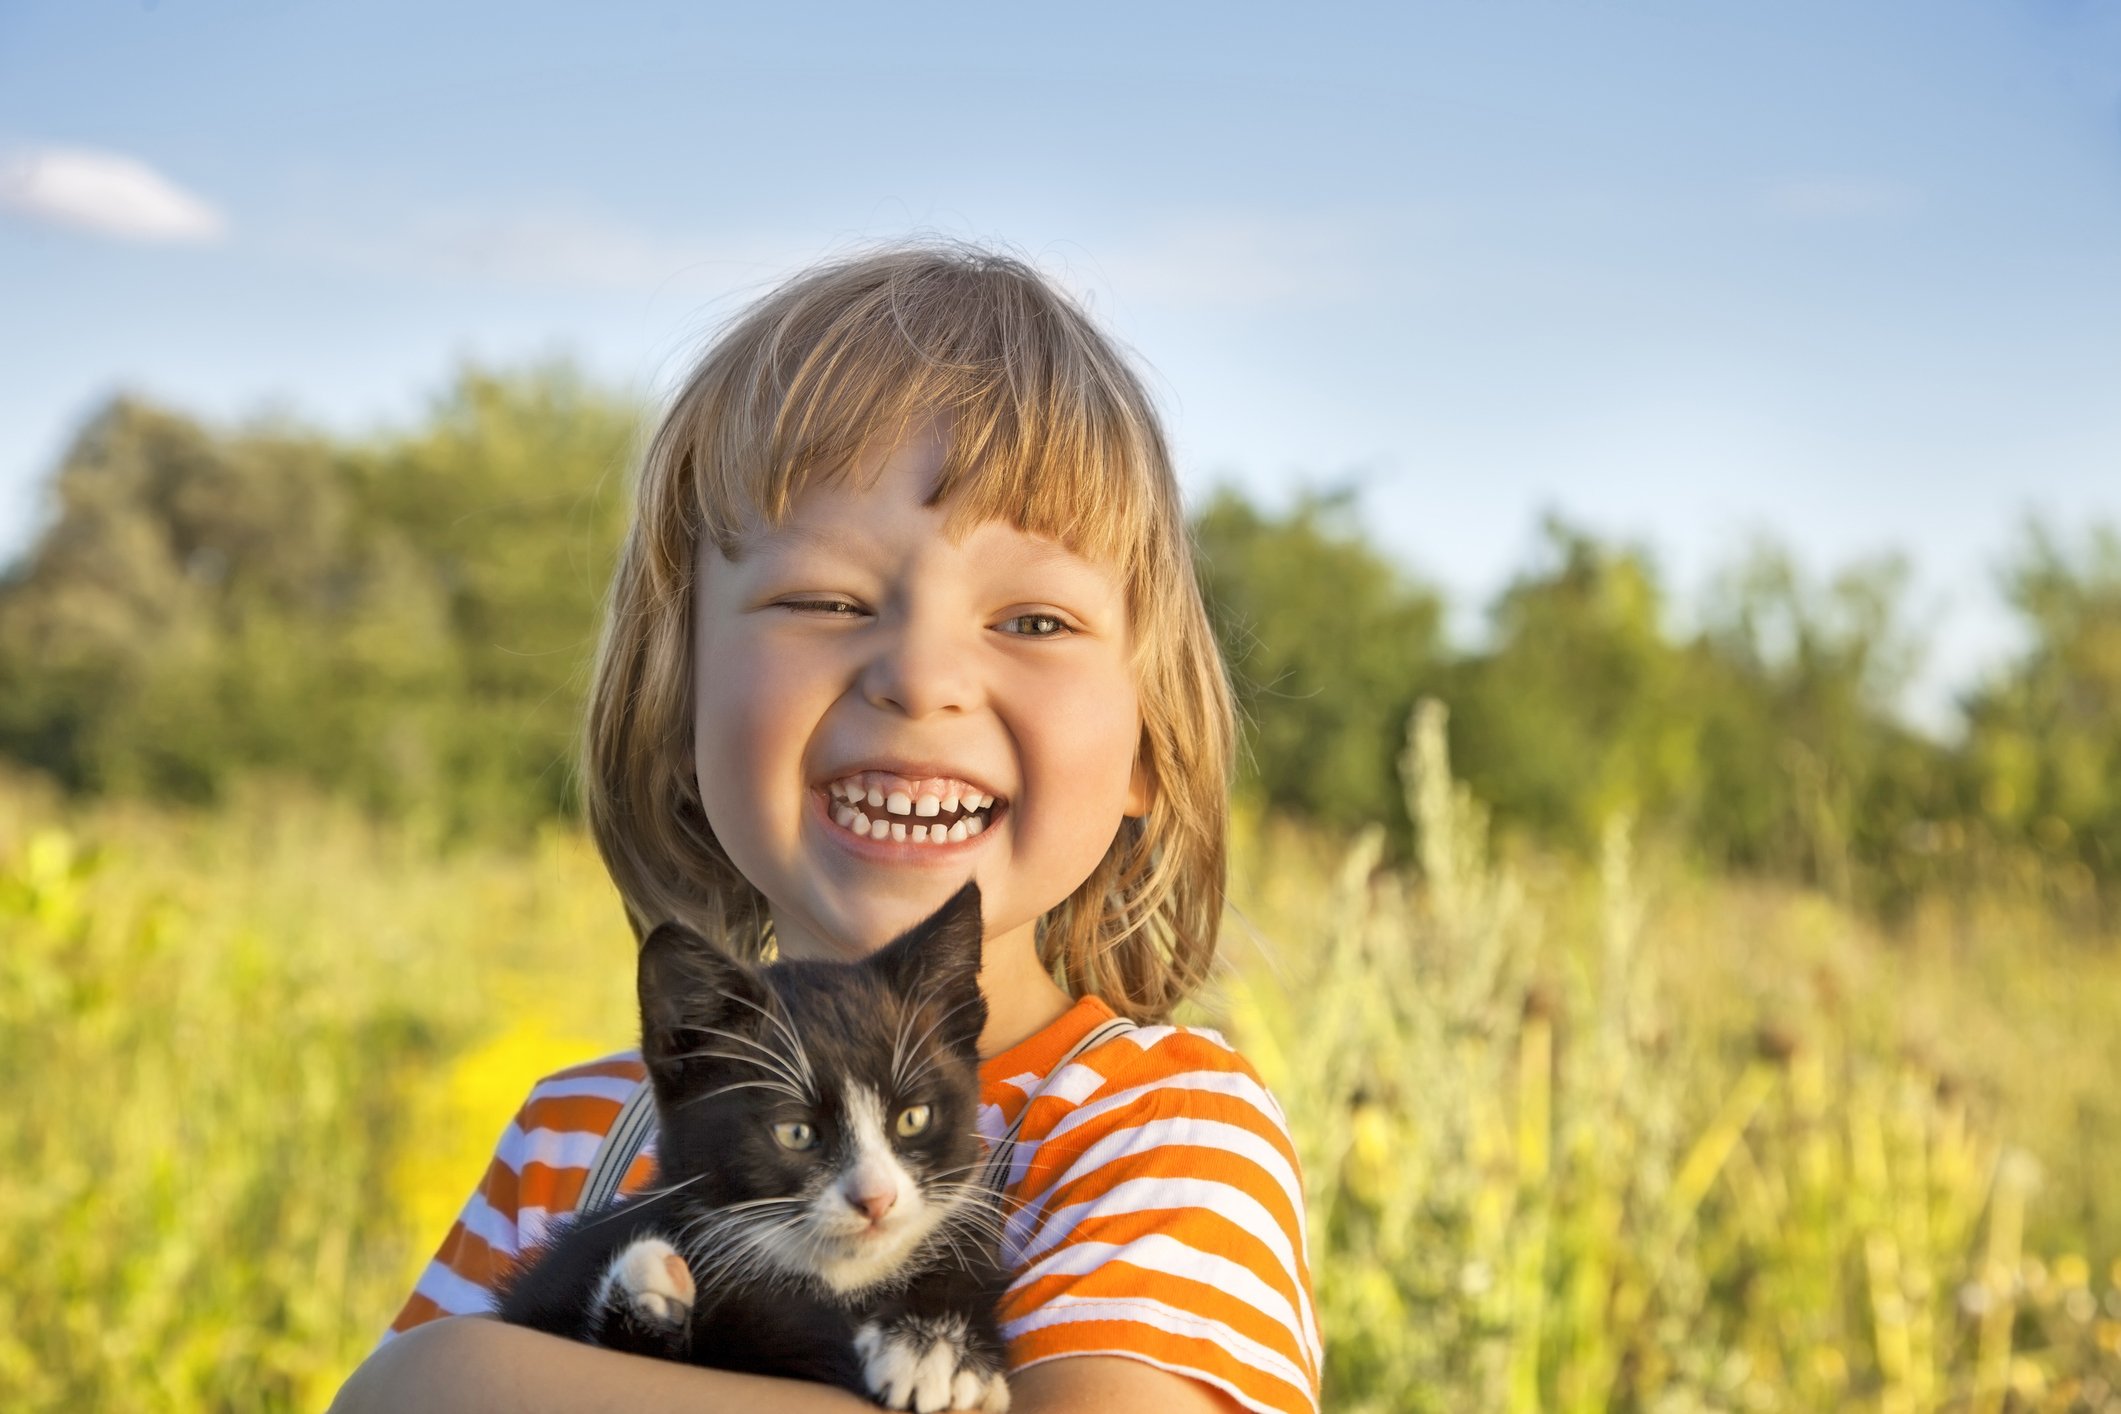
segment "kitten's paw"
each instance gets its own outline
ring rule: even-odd
[[[689,1318],[696,1290],[689,1268],[672,1246],[659,1238],[641,1238],[622,1250],[608,1267],[598,1292],[599,1304],[622,1311],[645,1327],[671,1329],[683,1326]]]
[[[976,1410],[988,1414],[1005,1414],[1009,1406],[1008,1386],[996,1360],[971,1346],[967,1324],[956,1316],[927,1319],[906,1317],[885,1325],[866,1323],[855,1332],[854,1345],[863,1362],[865,1378],[873,1396],[886,1407],[928,1414],[943,1410]]]

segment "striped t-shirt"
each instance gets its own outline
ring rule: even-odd
[[[1315,1411],[1322,1352],[1310,1287],[1301,1181],[1283,1113],[1244,1060],[1213,1030],[1156,1025],[1125,1031],[1080,1054],[1044,1087],[1018,1134],[1006,1190],[1012,1211],[1003,1256],[1014,1276],[1000,1312],[1012,1370],[1074,1354],[1127,1356],[1208,1383],[1251,1410]],[[496,1280],[575,1205],[599,1142],[646,1071],[635,1052],[567,1069],[538,1083],[504,1134],[485,1175],[392,1326],[393,1334],[442,1315],[487,1312]],[[1114,1014],[1096,998],[1084,998],[1048,1027],[981,1065],[980,1130],[992,1142],[1008,1129],[1040,1083],[1075,1043]],[[654,1181],[652,1145],[626,1174],[621,1192],[634,1192]]]

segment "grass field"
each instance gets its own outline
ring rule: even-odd
[[[1694,875],[1610,830],[1599,867],[1490,856],[1480,810],[1444,772],[1440,720],[1427,721],[1409,758],[1422,845],[1418,869],[1385,868],[1376,836],[1329,842],[1274,821],[1241,818],[1227,969],[1197,1011],[1244,1046],[1286,1104],[1306,1165],[1331,1409],[2121,1409],[2121,938],[2078,936],[2039,906],[2005,900],[1937,903],[1888,935],[1813,894]],[[0,784],[0,1085],[0,1405],[11,1410],[318,1409],[387,1323],[531,1078],[631,1040],[630,943],[592,850],[558,830],[515,848],[437,850],[414,829],[376,826],[327,804],[260,793],[210,815],[75,807],[20,782]]]

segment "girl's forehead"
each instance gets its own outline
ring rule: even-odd
[[[960,549],[968,544],[1005,550],[1034,564],[1078,564],[1116,575],[1121,566],[1082,545],[1036,530],[963,494],[942,495],[940,472],[942,447],[929,439],[910,439],[894,448],[832,474],[815,476],[793,496],[777,519],[762,506],[751,506],[730,557],[738,560],[756,553],[809,550],[846,553],[880,549],[910,541],[943,541]]]

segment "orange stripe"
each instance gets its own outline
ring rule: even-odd
[[[1090,1216],[1079,1222],[1054,1251],[1062,1251],[1080,1241],[1120,1245],[1156,1235],[1168,1235],[1199,1252],[1239,1264],[1256,1275],[1269,1287],[1291,1296],[1289,1280],[1272,1248],[1261,1237],[1230,1217],[1208,1208],[1150,1209]],[[1053,1254],[1043,1251],[1031,1260],[1031,1266]]]
[[[1010,1345],[1010,1363],[1015,1368],[1048,1357],[1135,1351],[1162,1363],[1217,1377],[1240,1391],[1243,1398],[1258,1407],[1303,1414],[1318,1408],[1312,1393],[1243,1363],[1212,1341],[1175,1335],[1131,1322],[1088,1320],[1059,1323],[1025,1333]]]
[[[609,1058],[585,1063],[556,1072],[540,1080],[538,1084],[543,1085],[558,1081],[586,1078],[619,1078],[638,1080],[646,1078],[646,1067],[640,1060],[627,1058]]]
[[[425,1295],[414,1291],[391,1325],[392,1332],[401,1333],[416,1326],[441,1317],[447,1314],[438,1305]]]
[[[633,1160],[618,1186],[621,1194],[632,1195],[654,1184],[657,1173],[657,1163],[654,1154],[641,1153]]]
[[[544,1129],[562,1133],[590,1133],[601,1135],[615,1122],[621,1105],[620,1101],[598,1096],[562,1096],[549,1098],[533,1098],[518,1117],[517,1125],[520,1130]]]
[[[509,1211],[518,1214],[523,1207],[539,1207],[552,1214],[572,1211],[587,1179],[588,1168],[579,1165],[551,1166],[534,1161],[524,1165],[520,1177],[516,1206]]]
[[[1241,1336],[1280,1353],[1296,1368],[1310,1371],[1311,1362],[1291,1329],[1245,1301],[1213,1285],[1132,1264],[1119,1257],[1102,1264],[1096,1271],[1078,1276],[1056,1276],[1042,1278],[1006,1296],[1001,1316],[1004,1322],[1022,1319],[1057,1297],[1065,1295],[1080,1298],[1143,1298],[1220,1323]],[[1140,1325],[1145,1340],[1162,1336],[1154,1327]]]
[[[1048,1212],[1099,1199],[1127,1180],[1148,1177],[1194,1178],[1222,1183],[1255,1199],[1290,1237],[1292,1245],[1300,1250],[1298,1215],[1281,1183],[1250,1161],[1226,1150],[1179,1144],[1168,1144],[1099,1168],[1044,1192],[1034,1189],[1028,1178],[1023,1187],[1034,1194],[1034,1200]]]

